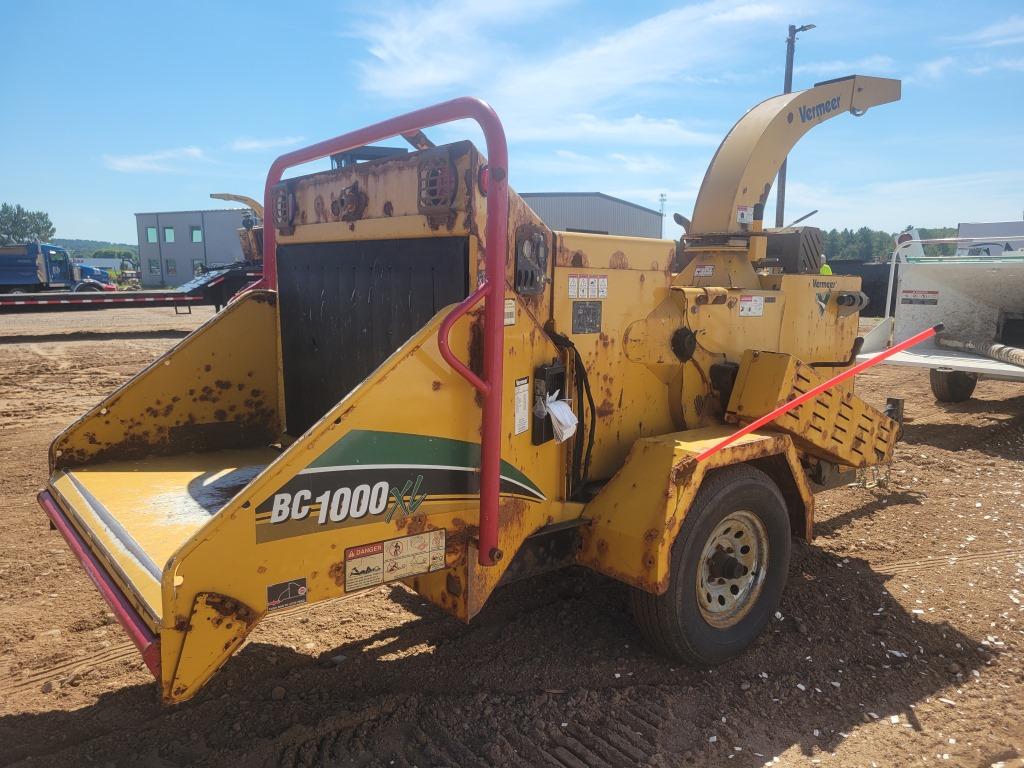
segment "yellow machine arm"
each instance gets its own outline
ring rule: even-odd
[[[263,205],[259,202],[252,198],[247,196],[230,193],[211,193],[210,198],[242,203],[250,207],[262,221],[264,217],[264,212]]]
[[[871,107],[900,100],[901,85],[899,80],[855,75],[821,83],[807,90],[772,97],[752,108],[737,122],[720,146],[707,171],[697,198],[688,235],[742,231],[737,219],[737,208],[765,203],[778,170],[797,141],[813,127],[830,118],[848,111],[858,116]]]

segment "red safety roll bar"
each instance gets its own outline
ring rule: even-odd
[[[264,207],[264,277],[254,288],[277,289],[276,236],[272,191],[289,168],[400,135],[461,119],[474,119],[484,133],[489,171],[487,175],[487,215],[484,234],[485,275],[476,290],[443,319],[438,334],[439,351],[446,362],[481,393],[483,400],[480,463],[479,565],[491,566],[502,556],[498,546],[498,513],[500,484],[503,345],[504,256],[507,239],[508,192],[508,153],[504,130],[497,115],[487,103],[475,98],[462,97],[397,117],[282,155],[272,164],[266,181]],[[484,345],[482,378],[470,370],[451,350],[448,337],[453,324],[481,300],[484,304]]]

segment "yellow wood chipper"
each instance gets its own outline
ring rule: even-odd
[[[509,187],[505,135],[492,109],[476,99],[455,99],[284,155],[273,164],[265,188],[264,277],[259,283],[59,435],[50,446],[50,482],[38,498],[142,653],[168,703],[193,697],[266,614],[400,581],[442,610],[468,622],[501,584],[560,566],[583,565],[633,586],[636,619],[651,643],[664,653],[703,666],[740,654],[761,632],[781,599],[793,536],[812,537],[813,491],[851,470],[889,462],[900,425],[854,396],[851,382],[827,390],[774,422],[715,450],[733,432],[849,367],[858,347],[859,278],[819,275],[820,255],[796,248],[771,257],[773,232],[762,228],[763,206],[779,166],[800,136],[826,119],[899,99],[899,81],[853,76],[766,100],[746,113],[721,144],[707,172],[682,241],[551,231]],[[419,150],[285,180],[292,167],[404,134]],[[480,123],[487,157],[467,141],[433,147],[419,129],[469,117]]]

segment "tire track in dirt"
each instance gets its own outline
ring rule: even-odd
[[[550,766],[554,768],[612,768],[623,765],[649,764],[660,752],[660,735],[674,719],[668,703],[641,694],[637,699],[630,693],[613,714],[583,702],[560,714],[565,720],[545,714],[540,693],[515,696],[515,709],[525,716],[513,722],[488,716],[491,707],[474,694],[455,692],[438,701],[425,701],[416,696],[374,698],[364,702],[358,713],[332,717],[311,726],[289,729],[272,741],[269,750],[264,746],[254,748],[250,755],[274,755],[261,764],[282,768],[297,768],[301,766],[358,764],[367,760],[366,744],[390,744],[385,750],[375,749],[376,764],[399,766],[433,765],[486,766],[498,764]],[[576,692],[581,699],[598,698],[599,691]]]
[[[938,556],[901,560],[875,566],[874,570],[879,573],[892,575],[902,573],[933,570],[942,567],[952,567],[958,564],[967,564],[1020,557],[1024,557],[1024,548],[1016,547],[1012,548],[977,552],[961,555]]]
[[[138,650],[132,642],[125,640],[111,646],[93,651],[82,657],[78,657],[57,663],[28,669],[16,680],[10,679],[10,670],[4,670],[3,678],[0,682],[0,697],[8,697],[43,685],[47,682],[53,682],[55,687],[69,680],[93,670],[118,661],[135,658],[141,665],[142,659]],[[292,615],[307,612],[309,607],[301,605],[282,610],[269,617],[265,617],[262,623],[270,626]],[[327,606],[364,596],[361,592],[327,601],[318,605]]]
[[[0,697],[8,697],[43,685],[47,682],[51,682],[55,685],[84,674],[89,671],[111,663],[136,657],[141,664],[141,659],[136,648],[131,642],[126,641],[89,654],[84,657],[74,658],[55,664],[30,670],[27,674],[13,681],[5,674],[6,679],[0,682]]]

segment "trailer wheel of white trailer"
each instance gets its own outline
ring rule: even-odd
[[[704,480],[673,544],[669,585],[665,594],[657,595],[636,589],[633,594],[633,613],[644,637],[661,653],[697,666],[713,666],[741,654],[762,633],[779,603],[786,582],[791,550],[791,530],[787,507],[778,486],[763,472],[750,466],[737,465],[714,472]]]
[[[978,379],[978,374],[949,369],[930,369],[930,383],[932,391],[937,401],[949,403],[959,403],[970,399],[975,389]]]

